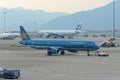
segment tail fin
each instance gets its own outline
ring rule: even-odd
[[[30,39],[29,35],[28,35],[23,26],[20,26],[20,28],[21,36],[22,40],[26,40]]]
[[[79,24],[76,28],[76,30],[81,30],[82,27],[81,26],[83,25]]]

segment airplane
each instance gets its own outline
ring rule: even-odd
[[[81,33],[85,33],[87,31],[81,31],[81,25],[78,25],[75,30],[42,30],[38,31],[38,33],[42,39],[43,37],[50,38],[52,36],[55,38],[65,38],[67,35],[68,38],[72,38],[76,35]]]
[[[0,33],[0,39],[6,40],[13,39],[16,37],[19,37],[21,35],[19,33],[13,32],[3,32],[5,33]]]
[[[8,34],[11,35],[14,39],[16,37],[20,37],[20,33],[19,32],[15,32],[13,31]]]
[[[86,40],[73,40],[67,39],[69,40],[65,39],[66,40],[60,39],[50,39],[52,40],[48,39],[37,40],[33,40],[31,39],[26,31],[23,26],[20,26],[21,40],[19,43],[33,48],[40,49],[47,49],[47,55],[49,56],[54,54],[58,54],[60,52],[61,55],[64,55],[65,54],[65,50],[69,51],[70,52],[86,51],[87,51],[87,55],[90,56],[89,50],[90,51],[95,51],[99,49],[99,47],[95,42]]]
[[[7,39],[12,39],[12,36],[9,36],[8,33],[1,33],[0,35],[0,39],[4,40]]]

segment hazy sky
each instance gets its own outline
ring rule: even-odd
[[[111,2],[113,0],[0,0],[0,7],[11,8],[22,7],[26,9],[31,9],[35,10],[37,9],[41,9],[48,12],[62,12],[73,13],[78,11],[91,9],[105,5]]]

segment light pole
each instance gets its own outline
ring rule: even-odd
[[[6,16],[7,12],[4,12],[4,32],[6,32]]]
[[[115,38],[115,1],[113,0],[113,38]]]

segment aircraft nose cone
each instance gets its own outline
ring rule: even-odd
[[[96,49],[99,49],[99,47],[100,46],[96,45]]]

